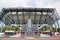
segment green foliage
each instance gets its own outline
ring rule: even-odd
[[[0,27],[0,31],[1,33],[1,29]]]
[[[54,27],[50,27],[50,29],[48,29],[52,32],[54,32],[56,29]]]
[[[3,28],[3,32],[5,32],[7,30],[18,31],[20,30],[19,27],[13,26],[15,27],[11,26],[6,26]]]
[[[19,27],[15,27],[15,31],[21,30],[19,28]]]
[[[55,31],[55,28],[53,27],[49,27],[45,26],[39,29],[41,31],[45,31],[50,30],[51,31]]]
[[[6,26],[3,28],[3,32],[7,31],[5,30],[10,30],[10,26]]]
[[[57,28],[57,31],[60,32],[60,28]]]
[[[39,29],[41,31],[45,31],[49,30],[49,27],[45,26]]]

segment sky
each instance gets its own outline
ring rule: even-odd
[[[22,7],[26,8],[28,7],[29,8],[56,8],[56,9],[60,16],[60,12],[59,14],[60,10],[60,0],[0,0],[0,10],[1,12],[2,8],[12,8],[10,7],[15,8],[13,7],[17,8],[19,7],[20,8],[24,8]]]

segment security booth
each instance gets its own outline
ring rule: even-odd
[[[14,31],[13,31],[5,31],[5,36],[8,37],[16,34],[15,33]]]

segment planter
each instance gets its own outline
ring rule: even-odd
[[[0,33],[0,37],[4,37],[6,35],[4,33]]]
[[[17,34],[20,32],[15,32]]]

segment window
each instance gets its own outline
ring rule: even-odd
[[[46,15],[47,13],[48,12],[44,12],[42,13]]]
[[[16,14],[16,12],[12,12],[12,14]]]

